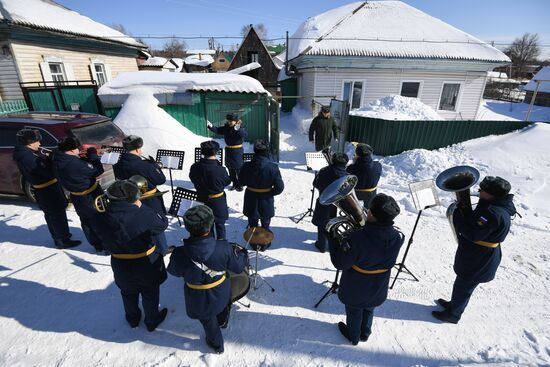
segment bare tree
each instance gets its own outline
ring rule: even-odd
[[[188,47],[185,41],[174,38],[176,37],[172,38],[164,44],[161,50],[155,52],[155,56],[161,56],[167,58],[183,58],[185,55],[185,51]]]
[[[147,46],[148,49],[152,48],[142,39],[143,38],[133,36],[130,32],[126,30],[125,26],[119,23],[112,23],[114,24],[110,24],[109,27],[114,29],[120,32],[133,38],[137,41]]]
[[[505,49],[504,53],[509,56],[515,69],[515,76],[523,77],[525,66],[529,63],[536,62],[537,58],[540,54],[539,37],[537,33],[534,34],[526,33],[523,36],[514,40],[511,46]]]
[[[241,29],[241,34],[244,39],[248,33],[251,27],[253,27],[256,32],[261,40],[265,43],[268,44],[266,40],[268,35],[268,31],[266,26],[262,23],[259,23],[255,25],[250,24],[248,25],[244,25]]]

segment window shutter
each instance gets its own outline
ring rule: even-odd
[[[49,66],[48,62],[40,62],[40,68],[44,82],[46,83],[54,81],[53,80],[52,75],[51,75]]]
[[[67,81],[71,81],[71,82],[76,80],[72,66],[72,65],[65,63],[63,65],[65,70],[65,74],[67,78]],[[67,83],[70,85],[74,85],[77,83]]]
[[[90,72],[92,78],[95,82],[97,86],[98,84],[98,80],[96,75],[94,63],[93,62],[89,64]]]
[[[112,70],[110,65],[104,64],[105,75],[106,79],[107,82],[111,80],[112,78]]]

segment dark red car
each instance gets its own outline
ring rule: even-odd
[[[73,136],[79,139],[82,144],[84,150],[92,145],[98,149],[102,146],[120,145],[125,135],[108,117],[94,114],[63,112],[30,112],[9,115],[0,118],[0,194],[17,195],[25,195],[33,200],[32,186],[23,179],[12,157],[14,148],[16,144],[16,133],[21,129],[27,127],[40,130],[42,137],[41,146],[48,149],[56,149],[58,141],[67,136]],[[111,165],[106,165],[104,174],[100,175],[100,182],[105,188],[114,181],[114,177]]]

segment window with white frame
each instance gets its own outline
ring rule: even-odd
[[[248,53],[248,62],[250,63],[255,62],[259,62],[259,56],[258,52],[250,51]]]
[[[62,83],[66,81],[67,79],[63,65],[63,63],[55,62],[49,62],[48,64],[52,80],[53,81],[57,83]]]
[[[457,106],[461,83],[444,83],[443,86],[439,104],[439,110],[451,111],[455,111]]]
[[[401,90],[400,95],[406,97],[418,98],[420,93],[420,91],[421,83],[416,81],[403,81],[401,85]]]
[[[106,83],[107,79],[104,64],[100,63],[95,63],[93,64],[94,70],[94,72],[96,76],[96,81],[99,87]]]
[[[363,81],[344,81],[342,95],[342,100],[348,101],[350,105],[350,109],[361,108],[361,103],[363,91]]]

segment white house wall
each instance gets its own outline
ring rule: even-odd
[[[315,96],[326,96],[335,95],[337,99],[342,99],[343,81],[363,81],[363,92],[361,106],[365,106],[370,102],[392,94],[400,94],[401,81],[421,81],[420,100],[431,107],[446,119],[475,119],[481,101],[486,79],[486,72],[434,72],[394,69],[367,69],[341,70],[324,68],[320,69],[303,70],[300,79],[300,94],[305,97],[300,99],[301,105],[311,110],[311,98],[326,105],[330,102],[330,97],[311,97]],[[457,108],[457,111],[438,111],[439,101],[444,82],[459,82],[461,85]]]
[[[0,100],[12,100],[23,99],[23,95],[21,90],[19,86],[19,79],[15,63],[11,55],[0,55]],[[7,46],[9,51],[9,46],[6,42],[0,45],[1,46]]]

